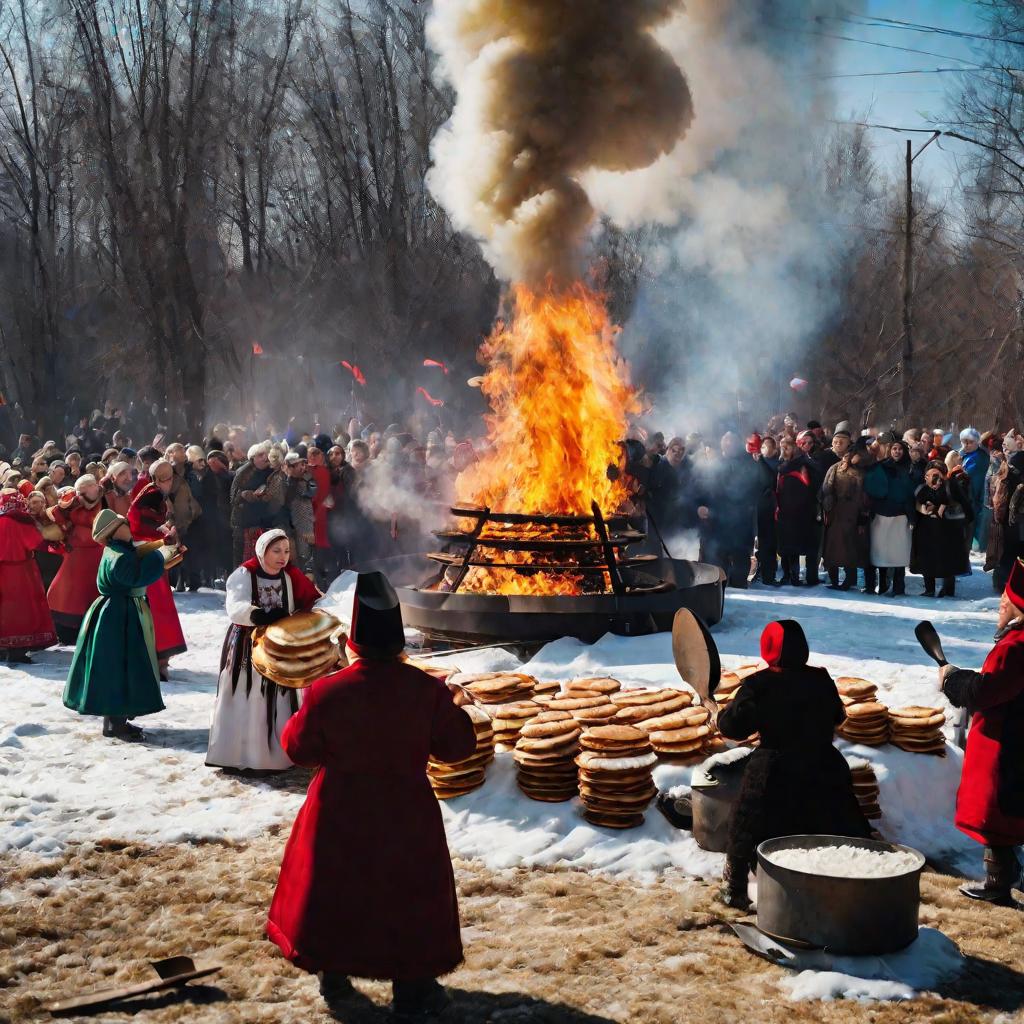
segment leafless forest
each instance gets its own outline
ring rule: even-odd
[[[8,407],[44,432],[59,433],[68,411],[129,402],[166,407],[169,427],[197,435],[213,418],[306,415],[326,405],[336,417],[351,408],[352,379],[340,360],[361,365],[369,381],[357,397],[381,417],[412,409],[415,368],[427,357],[452,362],[462,381],[473,372],[473,354],[497,307],[500,289],[473,240],[458,234],[424,186],[432,136],[451,111],[453,96],[435,83],[424,29],[429,3],[407,0],[11,0],[0,9],[0,387]],[[965,76],[939,126],[974,141],[958,194],[939,202],[925,189],[915,194],[914,366],[909,417],[1005,426],[1024,422],[1024,330],[1020,262],[1024,246],[1024,87],[1017,71],[1024,45],[996,41],[980,45],[992,70]],[[897,415],[903,305],[904,186],[899,168],[881,164],[872,151],[872,131],[838,124],[830,138],[812,141],[819,180],[841,213],[827,230],[848,232],[847,258],[833,279],[837,309],[796,368],[814,383],[805,403],[810,413],[882,422]],[[606,229],[599,257],[617,316],[626,317],[644,266],[645,236]],[[994,39],[1024,38],[1024,9],[1009,0],[987,0]],[[475,411],[473,393],[462,387],[452,410]]]

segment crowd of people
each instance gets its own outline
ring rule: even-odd
[[[1024,550],[1024,437],[1012,429],[1004,434],[967,427],[956,436],[946,430],[855,430],[844,420],[830,434],[815,420],[802,427],[789,415],[748,436],[745,445],[737,433],[725,432],[715,449],[699,434],[665,440],[661,434],[629,441],[628,471],[637,483],[637,504],[647,512],[649,545],[671,547],[687,531],[699,534],[701,559],[724,568],[730,586],[743,587],[754,581],[770,586],[814,586],[822,583],[822,565],[830,588],[899,597],[906,593],[906,570],[922,576],[924,596],[954,597],[957,578],[970,573],[970,550],[982,552],[996,592],[1001,592],[1014,561]]]
[[[29,557],[38,565],[46,595],[45,616],[5,602],[1,644],[14,662],[56,638],[71,645],[94,597],[101,549],[90,537],[91,524],[103,507],[131,519],[138,539],[158,539],[171,532],[186,554],[155,601],[161,668],[185,646],[169,590],[225,589],[231,572],[254,556],[257,539],[269,530],[282,530],[289,542],[290,562],[324,592],[342,569],[424,549],[429,539],[426,524],[454,497],[456,476],[476,459],[483,443],[433,429],[422,439],[396,422],[382,430],[353,419],[329,432],[295,427],[254,440],[244,428],[218,423],[200,443],[156,437],[136,448],[131,423],[111,404],[80,418],[63,446],[22,433],[13,452],[0,451],[0,488],[8,523],[12,514],[36,528],[4,542],[11,550],[0,559],[0,594],[12,593]],[[897,597],[906,593],[906,570],[922,576],[925,596],[954,597],[957,578],[968,573],[971,548],[983,552],[997,593],[1024,544],[1024,435],[965,428],[956,436],[945,430],[856,430],[843,421],[829,434],[816,420],[801,426],[790,413],[743,437],[729,430],[714,442],[697,433],[669,438],[635,428],[623,444],[618,468],[629,488],[629,511],[647,533],[647,551],[680,555],[686,535],[700,538],[700,559],[723,568],[730,586],[829,586]]]

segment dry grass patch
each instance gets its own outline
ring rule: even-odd
[[[1024,1001],[1024,959],[1020,941],[1024,915],[968,903],[955,894],[956,879],[936,874],[925,875],[923,922],[943,930],[974,958],[962,976],[940,995],[902,1004],[790,1003],[781,997],[776,983],[786,973],[748,954],[727,926],[732,914],[716,905],[713,888],[676,877],[650,887],[573,871],[533,870],[489,871],[475,862],[457,861],[467,962],[447,980],[456,1003],[444,1020],[500,1024],[663,1024],[747,1021],[965,1024],[1018,1017]],[[280,862],[282,833],[249,844],[151,847],[114,841],[73,849],[60,859],[43,863],[15,857],[6,861],[3,881],[15,902],[0,906],[0,1021],[43,1020],[42,1003],[77,990],[144,979],[146,961],[180,953],[215,956],[226,968],[220,975],[178,994],[152,996],[127,1009],[107,1010],[93,1019],[254,1024],[261,1022],[327,1022],[314,979],[297,971],[263,938],[262,929]],[[359,981],[363,999],[342,1019],[358,1024],[386,1021],[389,985]]]

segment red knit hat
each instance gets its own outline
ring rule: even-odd
[[[748,438],[746,444],[746,449],[748,453],[753,454],[759,453],[763,439],[759,433],[753,432]]]
[[[1005,588],[1005,594],[1018,609],[1024,612],[1024,559],[1017,558],[1010,572]]]
[[[761,637],[761,656],[770,668],[798,668],[806,665],[809,655],[809,650],[806,638],[801,626],[794,620],[782,620],[769,623],[765,628]]]

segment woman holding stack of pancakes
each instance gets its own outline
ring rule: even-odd
[[[728,837],[724,900],[730,906],[745,910],[751,904],[747,894],[748,874],[754,866],[757,846],[768,839],[795,834],[820,834],[869,838],[871,829],[859,808],[848,763],[833,744],[834,729],[847,717],[838,690],[826,669],[808,666],[809,649],[803,630],[795,620],[768,623],[761,636],[761,655],[768,667],[745,678],[734,700],[718,714],[717,725],[722,735],[738,741],[759,732],[760,744],[748,759]]]
[[[217,696],[211,724],[207,765],[238,770],[281,771],[294,764],[281,747],[281,735],[289,719],[300,707],[300,691],[279,686],[261,675],[252,664],[252,628],[269,625],[293,613],[310,610],[321,593],[295,566],[289,565],[290,545],[284,530],[272,529],[260,535],[255,544],[255,556],[244,562],[226,580],[226,607],[230,623],[222,650]]]

